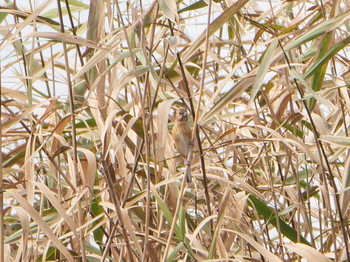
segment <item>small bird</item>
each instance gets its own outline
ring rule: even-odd
[[[174,117],[175,115],[175,123],[172,130],[172,137],[174,141],[177,150],[186,160],[190,149],[192,133],[191,129],[188,124],[188,119],[187,110],[184,108],[180,108],[175,111]],[[192,181],[190,173],[187,178],[187,181],[190,182]]]

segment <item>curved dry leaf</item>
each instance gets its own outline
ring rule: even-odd
[[[6,101],[2,101],[2,103],[3,105],[9,102],[17,102],[19,101],[23,103],[26,103],[28,99],[28,97],[25,93],[20,91],[21,90],[12,90],[8,88],[2,87],[1,86],[1,91],[3,96],[11,98],[16,98],[16,100],[11,99],[11,100]]]
[[[350,137],[342,136],[326,135],[322,135],[321,137],[320,135],[320,140],[326,141],[326,142],[335,144],[341,146],[350,147]]]
[[[314,161],[319,164],[320,164],[320,160],[318,156],[319,155],[314,154],[310,149],[305,143],[299,142],[299,139],[294,136],[293,134],[289,133],[288,134],[288,138],[283,137],[283,136],[274,130],[266,126],[257,125],[257,127],[259,127],[263,130],[267,131],[280,141],[290,148],[293,152],[295,151],[295,147],[302,150],[304,153]]]
[[[241,221],[244,213],[244,209],[246,208],[247,204],[247,200],[249,196],[250,195],[245,193],[247,192],[241,191],[243,192],[238,192],[234,194],[234,207],[230,209],[233,214],[230,215],[237,221]]]
[[[290,243],[288,244],[284,244],[285,247],[291,250],[299,255],[303,258],[305,258],[310,262],[331,262],[332,260],[312,247],[309,246],[301,243]]]
[[[216,227],[214,232],[210,249],[210,258],[214,257],[215,252],[220,254],[220,258],[227,258],[227,253],[224,247],[220,234],[221,227],[224,220],[225,215],[227,207],[230,202],[228,198],[230,197],[230,189],[226,188],[219,205],[219,212],[217,218],[217,222]]]
[[[25,161],[24,168],[25,176],[25,180],[29,182],[34,181],[35,174],[34,176],[35,171],[34,162],[35,140],[34,136],[30,136],[27,142],[25,154]],[[26,192],[27,190],[27,200],[32,206],[34,202],[34,187],[31,183],[27,183]]]
[[[39,119],[39,120],[42,124],[44,120],[48,117],[54,112],[55,112],[56,108],[56,103],[57,105],[58,98],[54,98],[56,99],[52,99],[46,109],[44,113]]]
[[[100,131],[101,141],[103,141],[105,153],[109,151],[112,145],[110,144],[112,143],[111,138],[111,134],[113,131],[112,124],[116,117],[116,113],[120,110],[116,109],[114,109],[109,112],[108,113],[107,117],[104,122],[102,117],[100,117],[100,118],[98,122],[101,122],[102,126],[98,129],[102,131]],[[112,141],[116,143],[118,141]],[[121,121],[121,118],[118,120]],[[101,116],[100,114],[98,115]]]
[[[83,170],[83,175],[82,179],[83,181],[83,185],[88,187],[90,189],[91,193],[94,187],[95,177],[97,169],[97,165],[96,158],[95,154],[90,151],[90,150],[80,147],[78,147],[77,150],[83,153],[87,162],[87,165],[81,161],[82,166]]]
[[[282,262],[282,260],[278,257],[272,253],[263,246],[257,242],[251,237],[244,233],[232,230],[226,230],[226,231],[234,233],[238,235],[244,239],[262,255],[267,260],[271,262]]]
[[[44,10],[50,5],[53,0],[49,0],[43,4],[36,9],[22,22],[17,24],[16,29],[12,34],[11,32],[13,31],[10,31],[8,35],[4,38],[3,39],[0,45],[0,50],[3,50],[14,41],[17,41],[19,36],[21,35],[21,31],[27,26],[31,23],[36,20],[36,19],[39,15]]]
[[[215,115],[219,115],[219,114],[224,107],[226,107],[228,103],[230,103],[241,94],[254,83],[256,75],[255,71],[252,72],[254,73],[251,73],[245,77],[237,83],[227,92],[219,99],[209,111],[204,114],[201,115],[199,120],[198,123],[200,125],[205,125],[207,120],[208,120]]]
[[[163,13],[165,17],[169,19],[173,22],[175,23],[178,21],[179,21],[178,11],[177,7],[176,0],[158,0],[159,6]]]
[[[325,135],[330,134],[330,132],[328,126],[329,123],[328,123],[319,115],[315,113],[312,113],[312,117],[318,132],[321,134],[319,135]]]
[[[331,31],[339,26],[350,16],[350,12],[348,11],[336,17],[328,19],[319,24],[306,33],[300,34],[300,36],[295,38],[286,45],[285,50],[287,51],[294,48],[299,46],[323,34]]]
[[[71,147],[69,146],[62,146],[58,148],[56,152],[54,152],[53,156],[52,154],[52,159],[54,159],[60,155],[61,154],[62,154],[71,149]],[[55,136],[56,139],[59,136]],[[62,138],[61,136],[60,138]]]
[[[244,5],[250,0],[241,0],[236,2],[219,15],[215,20],[210,23],[209,28],[209,36],[211,36],[224,25],[227,21],[229,19],[237,12],[244,7]],[[201,34],[192,44],[188,50],[184,53],[183,57],[183,61],[187,63],[187,59],[191,56],[196,52],[197,52],[200,47],[204,42],[206,38],[207,30],[204,30]]]
[[[80,46],[84,46],[89,47],[95,49],[102,49],[111,52],[111,50],[105,47],[103,47],[97,44],[92,41],[87,40],[84,38],[64,33],[58,32],[41,32],[35,31],[23,36],[27,38],[33,37],[37,37],[40,38],[53,40],[63,42],[80,45]]]
[[[14,190],[7,190],[7,192],[13,196],[19,203],[21,206],[31,217],[37,224],[40,227],[44,234],[46,234],[49,240],[59,249],[62,254],[68,261],[73,262],[74,262],[74,258],[73,257],[65,246],[59,240],[37,211],[30,205],[26,199],[25,199],[19,194]]]
[[[340,197],[340,202],[342,214],[346,214],[347,209],[348,211],[350,200],[350,158],[349,156],[346,160],[346,162],[343,176],[342,181],[342,189],[343,191]]]
[[[346,107],[348,111],[349,113],[350,111],[350,98],[349,94],[348,89],[347,87],[341,87],[339,88],[342,98],[344,99]],[[345,86],[345,83],[344,84]]]
[[[278,41],[278,39],[274,39],[268,47],[266,51],[267,52],[264,52],[262,61],[258,69],[256,77],[251,91],[250,92],[250,100],[248,104],[247,109],[250,109],[255,99],[255,97],[263,83],[265,83],[263,81],[267,73],[272,62],[273,55],[277,47]]]
[[[121,145],[122,146],[125,139],[129,134],[130,136],[129,132],[132,128],[138,119],[137,117],[131,117],[126,127],[125,128],[121,137],[119,137],[117,141],[112,141],[116,144],[113,145],[113,149],[116,151],[120,149]]]
[[[25,109],[21,114],[10,118],[11,119],[2,124],[2,133],[4,134],[9,131],[12,127],[16,126],[22,120],[27,117],[34,112],[34,110],[38,109],[39,108],[48,101],[46,100],[44,101],[39,103],[35,105]]]
[[[205,168],[210,169],[215,169],[219,170],[223,173],[228,175],[228,176],[232,177],[233,181],[233,182],[223,177],[213,174],[207,173],[207,178],[215,180],[218,182],[223,184],[223,185],[241,189],[258,197],[262,199],[264,198],[262,194],[255,188],[250,185],[245,181],[241,178],[235,175],[233,171],[219,167],[215,166],[208,166]],[[195,176],[199,176],[195,174],[194,174],[192,175]],[[201,174],[200,174],[201,177],[203,175]]]
[[[216,247],[216,251],[218,255],[221,259],[227,260],[229,258],[228,253],[226,249],[226,247],[222,239],[222,238],[220,234],[217,239]]]
[[[21,224],[21,228],[23,233],[22,236],[20,243],[18,255],[20,255],[24,262],[25,261],[29,261],[28,257],[28,253],[26,249],[28,244],[28,240],[30,235],[30,227],[29,229],[30,220],[27,212],[21,207],[17,207],[14,207],[19,218],[20,218]]]
[[[74,221],[71,217],[67,215],[67,213],[65,209],[61,204],[55,193],[50,190],[47,186],[41,183],[33,181],[30,182],[35,186],[37,186],[40,190],[50,202],[61,216],[63,220],[67,223],[74,233],[77,239],[79,239],[79,236],[76,230],[77,228]]]
[[[124,225],[127,229],[130,235],[131,239],[133,239],[134,243],[139,254],[142,254],[142,249],[139,243],[139,239],[136,237],[135,230],[132,223],[132,220],[130,220],[129,215],[129,213],[127,209],[121,208],[121,212],[123,217]]]
[[[175,100],[166,100],[168,101],[161,102],[158,106],[158,116],[157,120],[158,128],[158,140],[157,138],[158,144],[158,151],[157,158],[158,156],[158,161],[160,161],[164,160],[165,156],[166,142],[167,139],[169,134],[168,129],[168,122],[170,109]]]
[[[190,239],[190,243],[191,245],[193,241],[194,242],[198,235],[201,231],[204,231],[204,226],[210,222],[210,220],[213,220],[217,218],[217,215],[212,215],[204,218],[197,226],[191,235]]]
[[[316,99],[319,103],[324,105],[331,109],[335,110],[338,108],[327,99],[321,96],[319,93],[312,89],[312,88],[309,83],[305,80],[304,76],[303,76],[297,71],[293,69],[292,68],[289,72],[291,76],[299,81],[306,87],[307,93],[305,94],[304,95],[303,99],[310,99],[311,97]]]
[[[84,224],[77,228],[78,231],[86,230],[87,233],[88,231],[87,235],[92,232],[100,226],[106,223],[106,220],[109,219],[113,219],[117,217],[117,214],[114,212],[109,215],[107,219],[107,217],[106,218],[104,213],[102,213],[89,220]],[[71,238],[74,234],[74,232],[70,231],[61,236],[57,239],[61,240],[68,239],[66,238]],[[97,223],[99,219],[103,219],[98,223],[94,224],[96,221]],[[114,205],[112,204],[110,205],[114,207]]]
[[[71,115],[66,115],[66,116],[62,118],[58,124],[56,126],[53,132],[53,134],[55,134],[61,136],[66,127],[66,125],[70,122],[71,118]],[[51,148],[51,154],[53,154],[59,149],[60,145],[60,144],[59,140],[55,137],[54,137]],[[66,146],[64,143],[63,146]]]

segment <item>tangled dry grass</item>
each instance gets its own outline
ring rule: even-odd
[[[349,1],[229,1],[114,1],[34,0],[24,3],[0,0],[1,106],[1,183],[0,252],[2,261],[316,261],[350,261],[348,213],[350,176],[348,127],[350,122],[349,69]],[[174,108],[186,106],[192,116],[189,122],[197,145],[193,153],[197,160],[192,162],[190,167],[182,164],[171,139]],[[191,170],[194,179],[187,184],[183,175]]]

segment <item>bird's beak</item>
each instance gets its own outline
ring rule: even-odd
[[[182,115],[181,120],[185,120],[183,119],[187,117],[187,112],[184,112]]]

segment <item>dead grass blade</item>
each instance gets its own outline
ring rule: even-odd
[[[301,243],[291,243],[289,244],[285,244],[284,246],[296,253],[300,255],[302,257],[307,259],[308,261],[313,262],[318,262],[316,261],[324,262],[328,262],[332,261],[332,260],[323,254],[312,247],[309,246]]]
[[[37,212],[20,194],[15,191],[17,190],[8,190],[7,192],[11,194],[18,201],[21,206],[33,219],[41,229],[48,237],[53,244],[59,249],[68,261],[73,262],[74,262],[74,258],[73,257],[68,250],[56,236],[50,228],[42,218]]]

